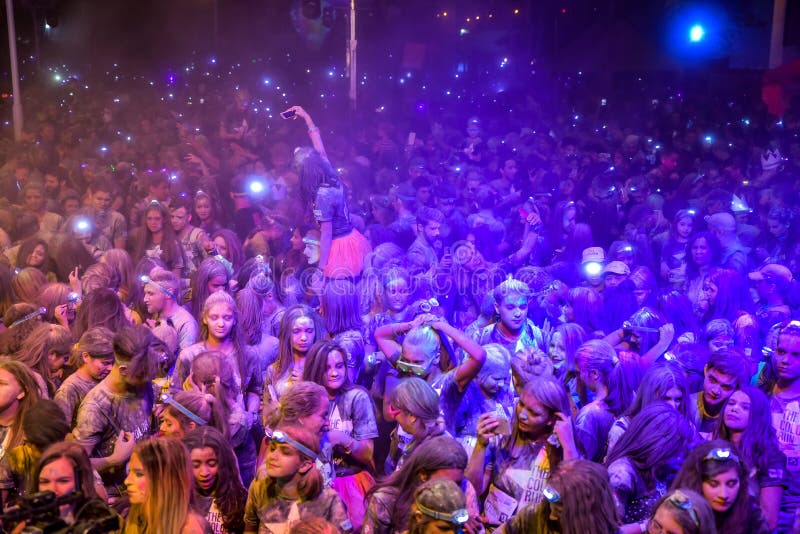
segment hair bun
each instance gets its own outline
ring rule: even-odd
[[[255,293],[261,296],[265,296],[274,290],[274,282],[263,272],[259,271],[252,276],[246,285]]]

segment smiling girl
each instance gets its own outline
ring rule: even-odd
[[[191,508],[191,502],[193,474],[188,452],[182,442],[173,438],[157,438],[137,443],[131,456],[125,483],[131,506],[124,529],[124,534],[165,533],[188,534],[206,534],[208,526],[203,518]]]
[[[47,242],[39,238],[32,238],[23,242],[20,246],[17,258],[16,268],[22,269],[29,267],[40,270],[47,278],[48,282],[56,282],[55,274],[49,271],[48,247]]]
[[[339,526],[342,532],[352,532],[344,504],[337,493],[331,489],[323,489],[323,479],[315,464],[319,451],[319,437],[304,427],[284,425],[273,430],[266,457],[267,477],[256,480],[249,489],[244,518],[246,533],[271,532],[287,532],[296,522],[313,517],[321,517]]]
[[[374,470],[373,451],[373,440],[379,436],[375,416],[375,407],[366,390],[351,383],[347,370],[345,351],[341,346],[331,341],[323,340],[314,344],[308,354],[303,380],[315,382],[326,388],[330,402],[327,417],[327,440],[333,447],[333,464],[335,471],[333,487],[347,505],[348,513],[354,530],[359,531],[365,511],[364,500],[366,493],[375,483],[370,471]]]
[[[583,327],[576,323],[564,323],[557,326],[553,331],[550,337],[547,354],[553,365],[553,375],[560,380],[570,394],[577,407],[582,406],[578,390],[577,370],[575,363],[575,353],[586,339],[587,335]]]
[[[72,504],[62,505],[59,510],[61,517],[67,524],[72,525],[80,519],[84,519],[95,513],[113,514],[98,494],[94,484],[95,480],[89,459],[84,450],[76,443],[69,441],[62,441],[49,446],[42,454],[34,472],[32,493],[52,491],[58,498],[79,491],[82,495]],[[85,515],[76,517],[76,513]]]

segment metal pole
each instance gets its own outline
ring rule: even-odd
[[[15,141],[19,141],[21,137],[23,128],[23,118],[22,99],[19,82],[19,74],[17,58],[16,35],[15,30],[14,19],[13,0],[6,0],[6,7],[9,47],[12,78],[12,89],[13,93],[12,108],[12,115]]]
[[[355,0],[350,0],[350,38],[348,50],[348,59],[349,67],[348,71],[350,79],[349,97],[352,110],[355,110],[357,106],[357,51],[356,28],[356,15]]]
[[[220,54],[219,27],[219,11],[218,0],[213,0],[213,22],[214,44],[215,48],[214,53],[218,55]]]
[[[785,18],[787,4],[786,0],[774,0],[774,4],[770,47],[769,64],[769,68],[775,68],[779,66],[783,63],[783,59],[782,55],[784,34]]]

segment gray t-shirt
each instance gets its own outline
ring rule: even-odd
[[[181,306],[176,306],[172,315],[167,318],[172,322],[172,325],[178,333],[179,341],[179,348],[183,349],[197,342],[198,332],[198,324],[194,317],[186,309]]]
[[[108,385],[108,376],[91,390],[86,396],[78,409],[77,422],[73,433],[76,441],[94,458],[104,458],[112,453],[116,439],[121,431],[132,433],[134,440],[138,441],[149,438],[157,428],[152,419],[153,400],[145,397],[145,393],[138,395],[133,393],[122,395],[112,392]],[[124,466],[116,466],[100,473],[106,487],[121,485],[125,477]]]
[[[351,232],[353,227],[350,216],[343,188],[324,185],[317,190],[316,197],[313,208],[313,213],[317,223],[328,222],[332,222],[332,239],[345,236]]]
[[[357,440],[374,439],[379,436],[375,413],[375,407],[367,391],[360,387],[354,387],[332,401],[331,401],[328,418],[328,425],[331,430],[343,431]],[[366,466],[360,464],[348,456],[338,446],[334,448],[333,462],[337,478],[352,475],[363,470]]]
[[[575,423],[576,434],[575,438],[587,459],[597,462],[602,462],[606,455],[606,448],[609,432],[615,420],[614,416],[603,401],[595,401],[581,408],[576,418]]]
[[[53,400],[57,403],[64,413],[71,427],[74,427],[77,423],[78,410],[81,403],[87,395],[98,383],[93,380],[86,380],[78,375],[78,373],[72,373],[61,385],[56,392]]]
[[[776,433],[779,447],[786,457],[786,479],[787,485],[782,495],[779,517],[779,532],[787,531],[791,528],[800,504],[800,422],[800,396],[778,395],[770,397],[770,408],[772,419],[772,426]]]
[[[317,497],[301,501],[286,500],[279,497],[271,498],[266,491],[270,482],[267,478],[253,481],[249,489],[244,518],[247,527],[257,527],[259,534],[268,534],[288,532],[291,526],[302,520],[317,517],[323,518],[337,526],[343,532],[348,532],[352,530],[343,501],[333,489],[325,489]]]

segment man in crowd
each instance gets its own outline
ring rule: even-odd
[[[157,268],[151,272],[144,286],[144,303],[150,318],[147,323],[150,327],[159,326],[163,323],[172,326],[177,331],[180,349],[186,348],[197,341],[198,333],[198,324],[192,315],[180,305],[180,282],[172,272]]]

